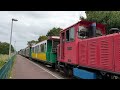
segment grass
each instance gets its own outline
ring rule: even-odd
[[[0,68],[2,68],[2,66],[6,63],[8,59],[8,55],[4,55],[0,54]]]
[[[0,54],[0,70],[4,65],[7,64],[6,68],[8,66],[8,67],[11,67],[7,69],[3,68],[3,70],[5,70],[5,73],[3,74],[4,75],[3,77],[4,78],[5,75],[7,75],[7,77],[5,77],[6,78],[10,79],[11,76],[12,76],[12,68],[15,60],[16,58],[16,56],[10,59],[9,59],[9,55],[2,55],[2,54]],[[9,63],[7,63],[9,61]],[[13,60],[11,61],[11,60]],[[10,61],[9,60],[10,60]],[[7,71],[6,71],[7,70]]]

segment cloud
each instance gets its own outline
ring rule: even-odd
[[[48,31],[54,27],[66,28],[71,25],[79,21],[80,14],[86,18],[85,12],[83,11],[0,11],[0,41],[4,42],[8,42],[9,43],[11,27],[11,19],[14,18],[19,20],[16,23],[14,20],[13,25],[12,42],[13,47],[14,45],[15,40],[16,42],[15,46],[17,50],[19,50],[26,47],[27,45],[27,41],[33,40],[37,40],[40,35],[46,35]]]

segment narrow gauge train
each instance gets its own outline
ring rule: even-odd
[[[30,59],[32,59],[40,61],[46,63],[44,64],[49,64],[50,65],[54,68],[55,68],[55,64],[57,59],[57,46],[60,42],[60,40],[58,36],[52,36],[47,39],[49,40],[45,40],[36,44],[36,45],[31,46],[33,47],[28,47],[24,49],[21,49],[18,53]]]
[[[55,55],[57,55],[57,58],[51,58],[55,61],[54,64],[58,70],[63,70],[66,75],[71,75],[75,77],[86,79],[109,78],[113,78],[115,79],[120,77],[120,36],[119,29],[115,28],[110,29],[109,31],[110,31],[108,35],[106,34],[105,25],[98,23],[87,21],[80,21],[65,29],[60,32],[60,42],[58,46],[56,43],[57,47],[57,54],[55,51]],[[29,58],[30,56],[33,58],[37,57],[38,56],[34,54],[34,51],[33,47],[37,46],[38,44],[34,46],[32,46],[32,48],[33,49],[28,51],[32,53],[32,56],[29,53]],[[45,60],[48,62],[50,61],[48,57],[50,56],[48,55],[45,59],[46,52],[45,56],[43,53],[42,56],[38,59]],[[26,50],[21,50],[20,53],[23,52],[21,53],[25,54],[24,51]],[[53,44],[52,44],[50,49],[52,50],[53,48]],[[34,50],[37,52],[39,52],[39,50],[38,49]],[[48,49],[50,48],[45,47]],[[42,41],[45,42],[47,41]],[[56,51],[56,46],[55,49]]]

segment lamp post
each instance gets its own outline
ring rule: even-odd
[[[16,41],[14,41],[14,53],[16,53],[16,46],[15,48]]]
[[[9,50],[9,59],[11,55],[11,47],[12,35],[13,23],[13,21],[19,21],[17,19],[13,19],[12,17],[11,29],[10,41]]]

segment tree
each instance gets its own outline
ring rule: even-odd
[[[82,16],[80,16],[80,20],[84,20],[86,19]]]
[[[59,36],[60,32],[62,29],[60,28],[54,28],[56,27],[53,28],[49,31],[48,32],[46,35],[47,36]]]
[[[86,16],[87,16],[86,20],[93,21],[97,22],[98,23],[106,24],[107,33],[108,33],[110,28],[117,27],[115,28],[120,28],[120,23],[119,25],[120,21],[120,11],[86,11]]]
[[[38,43],[38,41],[32,40],[33,41],[28,41],[27,45],[30,46],[31,46]]]
[[[63,30],[60,28],[54,28],[56,27],[52,28],[51,30],[47,32],[46,37],[45,35],[39,36],[38,41],[32,40],[33,41],[28,41],[27,45],[30,46],[34,45],[32,44],[37,44],[37,43],[48,39],[48,36],[59,36],[60,32],[60,30]]]
[[[48,39],[47,36],[43,36],[45,35],[41,36],[38,38],[38,42],[40,42]]]
[[[47,40],[47,36],[43,36],[45,35],[41,36],[38,38],[38,41],[32,40],[27,42],[27,44],[29,47],[34,45],[35,44],[36,44],[44,40]]]
[[[0,42],[0,54],[9,54],[9,43],[5,42]],[[14,52],[14,49],[12,45],[11,46],[11,52]]]

